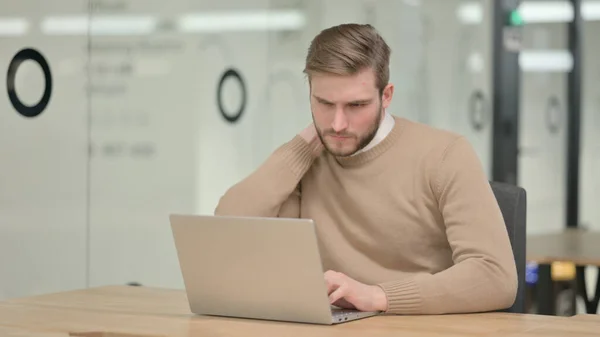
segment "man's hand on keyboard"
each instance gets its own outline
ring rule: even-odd
[[[386,295],[380,287],[363,284],[341,273],[333,271],[327,271],[324,276],[327,285],[330,302],[331,304],[344,309],[355,309],[361,311],[386,311],[388,305]]]

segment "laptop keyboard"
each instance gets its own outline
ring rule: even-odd
[[[338,322],[347,320],[352,316],[357,314],[357,311],[355,310],[336,310],[332,312],[334,320],[338,321]]]

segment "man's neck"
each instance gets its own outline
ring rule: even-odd
[[[381,142],[390,132],[394,128],[395,121],[392,115],[385,111],[384,116],[381,121],[378,130],[376,134],[369,144],[362,149],[356,152],[354,155],[367,151],[375,146]]]

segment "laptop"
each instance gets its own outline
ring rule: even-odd
[[[374,316],[380,313],[340,309],[330,305],[319,251],[314,221],[306,219],[204,216],[200,215],[182,215],[172,214],[170,220],[179,262],[191,311],[195,314],[202,315],[332,325]]]

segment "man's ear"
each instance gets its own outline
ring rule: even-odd
[[[382,106],[384,109],[388,107],[391,103],[394,91],[394,85],[390,82],[384,89],[382,95]]]

